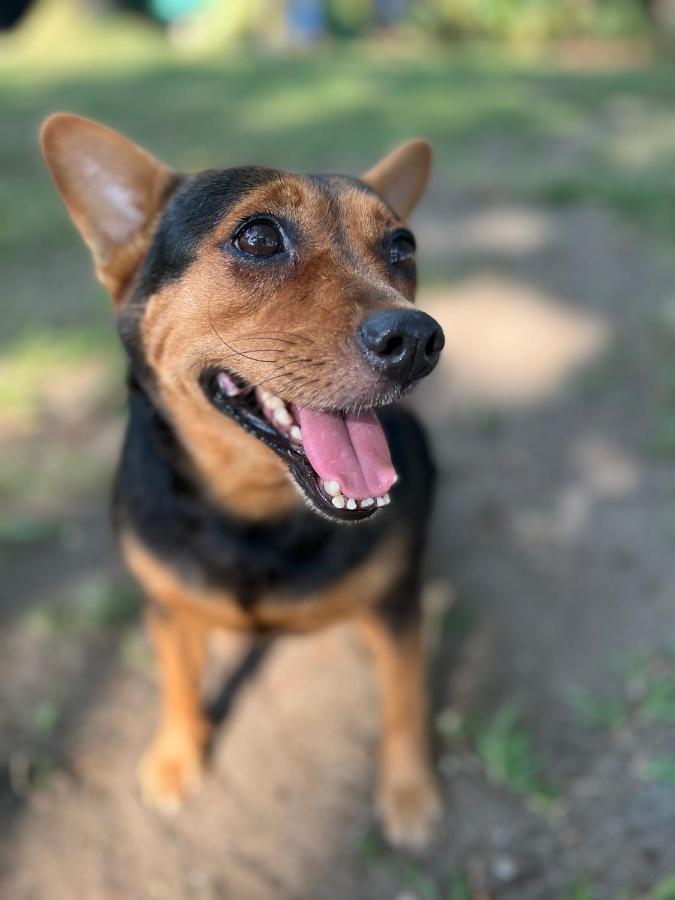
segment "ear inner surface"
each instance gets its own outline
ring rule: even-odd
[[[174,171],[116,132],[90,120],[69,114],[55,114],[44,123],[41,134],[43,152],[52,175],[73,220],[92,252],[98,277],[114,298],[118,299],[145,253],[154,225],[167,197],[178,176]]]
[[[423,194],[427,184],[431,168],[431,147],[425,140],[412,140],[396,148],[362,176],[362,180],[373,188],[384,198],[403,221],[407,219]]]

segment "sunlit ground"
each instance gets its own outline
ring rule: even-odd
[[[288,59],[236,51],[200,61],[175,61],[155,37],[123,30],[47,51],[40,43],[0,49],[0,553],[3,678],[7,707],[0,715],[0,751],[8,773],[4,806],[13,837],[7,896],[92,897],[271,897],[430,898],[671,898],[675,831],[675,674],[662,642],[675,636],[675,583],[671,569],[675,489],[675,69],[667,65],[586,72],[434,49],[330,48]],[[141,811],[133,792],[133,765],[152,726],[153,695],[148,655],[136,623],[136,597],[116,565],[106,521],[107,496],[123,423],[123,363],[110,326],[110,303],[92,279],[90,263],[41,164],[35,138],[42,117],[58,108],[89,115],[122,130],[174,166],[189,169],[257,162],[298,170],[361,171],[397,142],[417,133],[431,139],[437,157],[433,185],[413,224],[419,239],[424,304],[445,327],[449,346],[437,378],[420,392],[419,405],[433,432],[442,476],[427,595],[434,614],[439,745],[449,810],[440,842],[428,865],[396,859],[369,832],[367,808],[376,713],[365,661],[347,632],[284,645],[255,686],[215,756],[217,805],[192,807],[186,820],[159,826]],[[96,836],[102,803],[111,841]]]

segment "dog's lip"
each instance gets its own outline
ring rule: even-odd
[[[351,523],[366,520],[380,510],[376,504],[366,508],[349,509],[336,507],[320,487],[320,479],[310,464],[301,445],[295,444],[269,422],[264,415],[256,398],[256,389],[235,373],[221,369],[208,369],[200,377],[200,384],[210,402],[220,411],[228,416],[279,455],[287,465],[290,473],[306,499],[317,512],[327,518],[340,523]],[[229,391],[224,390],[225,385],[231,386]]]

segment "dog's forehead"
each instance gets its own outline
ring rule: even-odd
[[[235,226],[248,216],[260,214],[289,216],[315,236],[327,240],[338,231],[349,232],[375,243],[386,230],[396,227],[399,219],[376,192],[358,179],[340,175],[299,175],[268,168],[251,166],[220,170],[211,170],[185,178],[167,204],[143,264],[136,290],[137,297],[149,296],[163,285],[181,276],[208,243],[225,238]]]
[[[340,175],[302,175],[269,169],[267,178],[251,185],[243,192],[237,191],[237,199],[226,209],[213,231],[221,238],[230,228],[248,217],[263,214],[291,218],[298,226],[328,234],[336,229],[347,228],[369,232],[375,235],[397,223],[396,216],[374,190],[358,179]]]

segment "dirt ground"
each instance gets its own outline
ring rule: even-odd
[[[655,244],[591,206],[555,211],[486,199],[449,198],[428,204],[416,227],[421,246],[454,266],[456,280],[442,291],[428,288],[421,301],[444,325],[449,345],[439,372],[415,400],[432,431],[441,477],[425,594],[429,612],[437,759],[446,803],[443,824],[429,856],[413,860],[390,852],[378,839],[371,812],[378,719],[377,697],[367,656],[349,625],[309,637],[280,639],[244,666],[216,740],[209,779],[179,815],[165,819],[142,808],[134,782],[134,767],[152,732],[156,709],[155,673],[138,619],[113,613],[80,621],[67,617],[69,599],[109,582],[127,592],[106,522],[107,479],[66,513],[66,525],[27,541],[0,544],[3,589],[0,670],[6,702],[0,723],[2,853],[1,895],[12,900],[208,900],[560,900],[669,898],[675,867],[675,737],[671,643],[675,637],[675,471],[668,431],[675,331],[675,263]],[[120,417],[109,415],[71,424],[85,455],[95,450],[106,474],[114,462]],[[214,647],[215,685],[248,651],[239,642]]]

